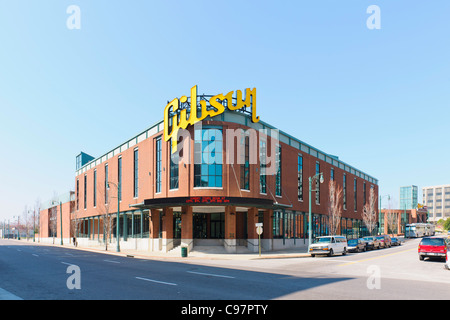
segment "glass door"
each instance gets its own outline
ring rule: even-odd
[[[193,213],[193,235],[194,239],[206,239],[207,237],[207,214],[205,213]]]
[[[211,233],[210,237],[213,239],[223,239],[224,237],[224,228],[225,224],[224,219],[224,213],[211,213],[210,225],[211,227]]]

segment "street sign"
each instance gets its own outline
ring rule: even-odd
[[[263,228],[260,226],[259,225],[256,229],[257,234],[260,235],[263,233]]]

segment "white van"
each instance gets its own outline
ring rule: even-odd
[[[317,254],[325,254],[331,256],[336,253],[342,253],[342,255],[346,255],[348,246],[346,236],[341,236],[336,235],[332,236],[327,236],[317,237],[314,243],[310,246],[308,251],[313,258]]]

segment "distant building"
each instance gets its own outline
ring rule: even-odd
[[[427,206],[429,217],[429,221],[433,221],[435,222],[441,219],[446,219],[450,217],[450,185],[441,185],[437,186],[433,186],[427,187],[422,188],[423,192],[423,201],[425,206]]]
[[[69,192],[56,196],[52,199],[42,203],[40,210],[40,239],[44,242],[49,242],[44,239],[61,238],[61,230],[62,230],[64,242],[67,244],[73,234],[72,230],[71,219],[74,219],[71,215],[74,210],[75,204],[75,191],[69,191]],[[62,215],[60,211],[60,210],[62,210]],[[62,216],[62,222],[60,221]]]
[[[416,209],[418,204],[418,187],[413,185],[409,186],[400,187],[400,205],[399,209],[403,210],[407,210]]]
[[[405,234],[405,225],[413,223],[427,223],[427,210],[423,208],[418,209],[381,209],[380,228],[380,233],[389,234]]]

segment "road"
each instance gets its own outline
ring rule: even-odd
[[[51,300],[124,300],[128,299],[171,300],[250,300],[359,299],[379,300],[384,299],[450,299],[450,271],[444,270],[444,263],[440,261],[419,261],[417,254],[418,239],[413,239],[398,247],[332,257],[247,260],[225,259],[137,259],[54,246],[46,246],[10,240],[0,240],[0,299]]]

